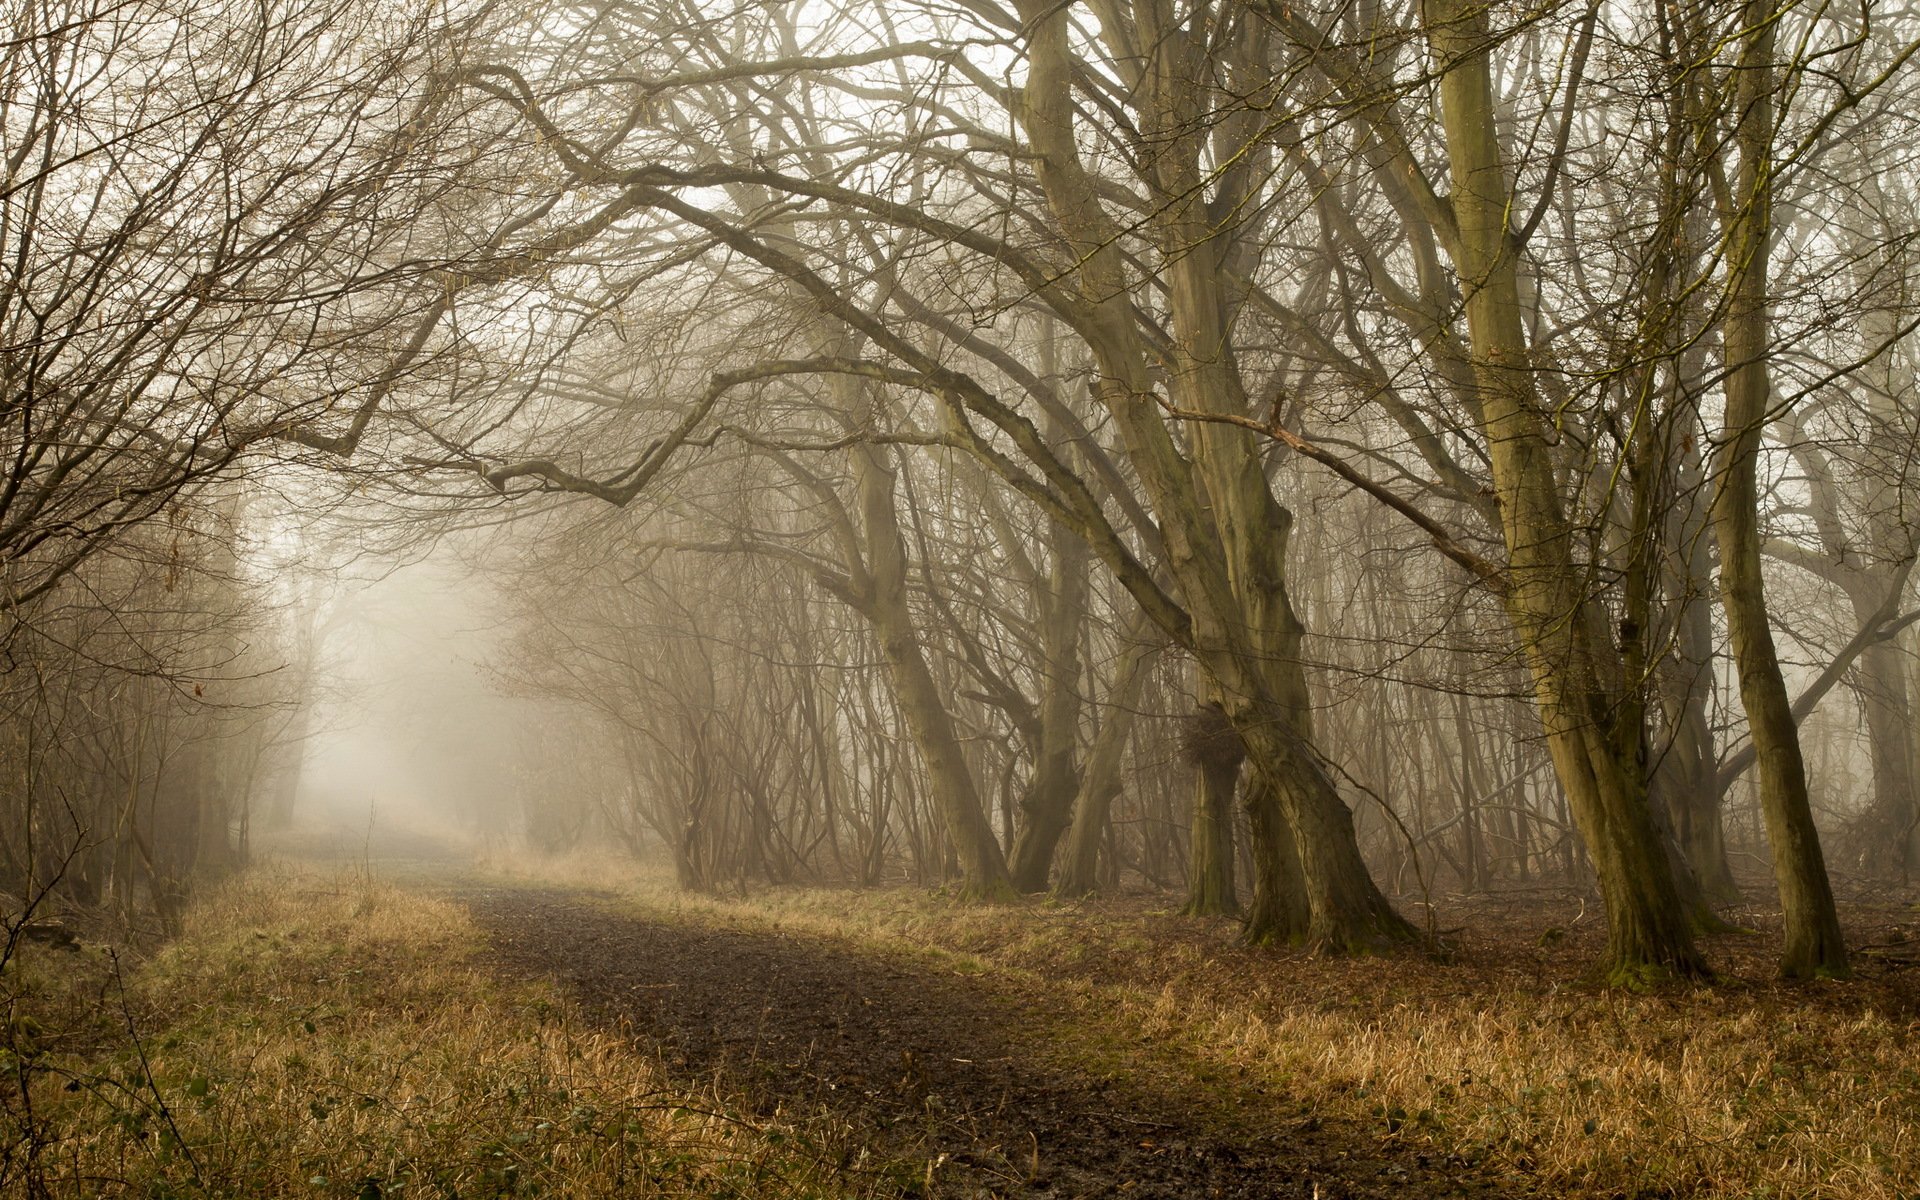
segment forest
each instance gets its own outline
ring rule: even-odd
[[[0,0],[0,1197],[381,1196],[1753,1196],[1898,1200],[1920,1189],[1920,9],[1857,0]]]

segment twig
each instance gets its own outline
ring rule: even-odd
[[[204,1188],[200,1165],[179,1128],[159,1086],[127,1000],[117,950],[109,948],[108,953],[120,1011],[131,1042],[138,1056],[144,1080],[153,1097],[153,1108],[159,1113],[169,1129],[180,1152],[192,1171],[195,1182]]]

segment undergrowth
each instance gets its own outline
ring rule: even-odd
[[[28,1197],[413,1197],[787,1197],[896,1195],[902,1182],[831,1131],[754,1123],[727,1109],[725,1097],[675,1092],[631,1045],[578,1019],[547,985],[499,981],[473,961],[478,939],[463,910],[417,893],[357,877],[255,871],[218,889],[190,910],[180,937],[135,965],[101,947],[23,952],[0,978],[7,1028],[0,1074],[0,1195]]]
[[[1105,1074],[1152,1069],[1186,1074],[1193,1090],[1267,1113],[1279,1124],[1321,1120],[1408,1150],[1510,1174],[1541,1193],[1572,1197],[1740,1196],[1804,1200],[1912,1200],[1920,1195],[1920,995],[1914,970],[1846,983],[1790,984],[1773,981],[1766,939],[1728,937],[1713,946],[1725,974],[1717,985],[1632,994],[1579,985],[1584,955],[1596,950],[1541,910],[1505,924],[1483,919],[1444,962],[1419,953],[1334,961],[1236,946],[1231,921],[1197,922],[1137,901],[971,906],[925,890],[770,890],[742,900],[692,896],[620,865],[590,864],[575,877],[677,919],[749,922],[940,957],[962,971],[1008,974],[1058,999],[1050,1042],[1065,1063]]]

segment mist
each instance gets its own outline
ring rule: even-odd
[[[615,1195],[1372,1195],[1399,1179],[1417,1195],[1920,1195],[1913,912],[1920,903],[1920,156],[1920,18],[1908,8],[1783,3],[884,0],[467,4],[405,0],[13,0],[0,45],[0,982],[27,947],[0,1048],[0,1194]],[[354,1086],[356,1055],[401,1074]],[[187,1057],[157,1069],[149,1029]]]
[[[289,832],[328,835],[343,852],[404,858],[408,846],[425,855],[469,855],[490,841],[518,839],[523,786],[522,731],[535,722],[536,701],[503,695],[493,664],[503,640],[490,612],[486,584],[447,552],[375,571],[366,579],[340,581],[326,606],[320,655],[324,668],[309,735],[301,753]]]

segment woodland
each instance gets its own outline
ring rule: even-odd
[[[180,972],[235,895],[290,922],[258,874],[312,828],[317,752],[354,707],[338,661],[365,632],[351,597],[378,579],[420,579],[409,622],[489,630],[463,683],[403,663],[413,713],[446,733],[432,861],[475,843],[516,872],[589,859],[672,878],[647,904],[690,920],[773,896],[756,920],[881,930],[892,895],[990,973],[1039,970],[1012,947],[1059,912],[1122,965],[1073,986],[1198,986],[1100,922],[1141,920],[1160,946],[1217,947],[1239,976],[1366,995],[1479,960],[1528,963],[1530,997],[1574,988],[1591,1003],[1759,1004],[1780,1019],[1895,1023],[1864,1100],[1852,1182],[1829,1160],[1777,1195],[1903,1195],[1919,1117],[1920,941],[1920,385],[1920,10],[1863,0],[0,0],[0,893],[12,976],[77,937]],[[54,1196],[35,1088],[60,1082],[25,985],[9,986],[0,1189]],[[220,1092],[199,1067],[162,1081],[145,1057],[126,1091],[217,1194],[174,1112]],[[446,872],[434,884],[497,942],[531,918]],[[1535,1149],[1485,1160],[1573,1193],[1592,1172]],[[439,938],[456,918],[381,894],[395,937]],[[1712,1172],[1595,1194],[1721,1194]],[[138,976],[120,985],[114,1037],[147,1028]],[[369,1166],[342,1195],[412,1195]],[[789,1194],[703,1174],[691,1194]],[[791,1194],[851,1194],[844,1179],[784,1178]],[[1410,1108],[1354,1107],[1400,1140]],[[413,854],[365,830],[360,864]],[[1574,1108],[1554,1136],[1598,1136]],[[629,932],[637,956],[680,945]]]

